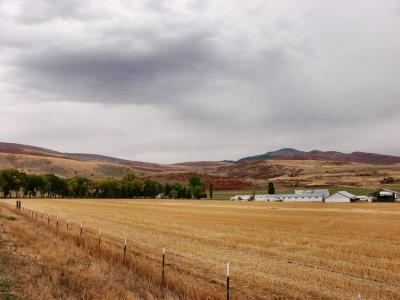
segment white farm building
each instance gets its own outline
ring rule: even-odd
[[[252,197],[251,195],[237,195],[232,197],[231,196],[230,200],[239,201],[250,201]]]
[[[323,202],[329,195],[329,190],[325,189],[315,189],[317,190],[305,191],[296,191],[295,194],[274,194],[260,195],[256,195],[254,201],[279,202]]]
[[[231,200],[238,201],[247,201],[270,202],[315,202],[338,203],[365,202],[372,202],[373,198],[368,196],[358,196],[353,194],[346,191],[340,191],[330,196],[329,189],[321,189],[309,190],[303,189],[305,190],[295,190],[294,194],[275,194],[255,195],[254,200],[252,195],[237,195],[231,198]],[[390,197],[390,201],[394,201],[398,199],[398,192],[382,189],[375,193],[379,197]],[[380,201],[375,198],[374,201]]]
[[[329,197],[325,199],[325,202],[330,203],[347,203],[354,202],[357,200],[357,196],[345,191],[340,191]]]

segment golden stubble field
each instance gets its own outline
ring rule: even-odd
[[[65,218],[120,236],[128,236],[128,244],[140,244],[156,251],[166,244],[170,253],[178,254],[185,258],[187,271],[196,275],[209,277],[210,282],[223,284],[225,263],[229,260],[232,266],[232,290],[234,298],[317,298],[356,299],[360,294],[363,299],[400,299],[400,204],[335,204],[313,203],[306,204],[294,203],[243,203],[219,201],[157,200],[92,200],[26,199],[22,201],[24,207]]]

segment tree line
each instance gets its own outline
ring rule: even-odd
[[[51,174],[46,174],[40,175],[34,174],[30,174],[14,169],[0,170],[0,190],[5,198],[14,196],[18,197],[78,198],[153,198],[159,196],[165,198],[193,198],[198,199],[207,197],[206,188],[206,183],[202,181],[200,177],[194,176],[189,178],[187,185],[183,185],[179,183],[167,183],[163,184],[157,181],[148,179],[143,180],[132,174],[128,174],[121,179],[112,178],[95,180],[85,177],[77,175],[71,178],[64,178]],[[210,192],[212,195],[212,184],[210,184]]]

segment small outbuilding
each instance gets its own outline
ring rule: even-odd
[[[235,201],[250,201],[252,200],[252,196],[250,195],[238,195],[231,197],[230,200]]]
[[[391,190],[382,188],[372,194],[374,198],[374,201],[379,202],[394,202],[399,200],[398,196],[398,192]]]
[[[327,198],[326,197],[325,202],[330,203],[348,203],[357,201],[357,196],[345,191],[340,191]]]
[[[358,201],[361,202],[372,202],[372,198],[368,196],[364,195],[358,195],[357,198]]]

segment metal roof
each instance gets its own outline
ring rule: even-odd
[[[381,188],[380,191],[384,191],[396,194],[399,192],[395,191],[389,189]]]
[[[351,199],[356,198],[356,195],[350,193],[346,191],[340,191],[335,194],[340,194]]]
[[[322,194],[311,193],[309,194],[272,194],[260,195],[256,195],[256,197],[263,197],[276,198],[280,198],[297,197],[295,198],[304,197],[321,197],[324,195]]]

